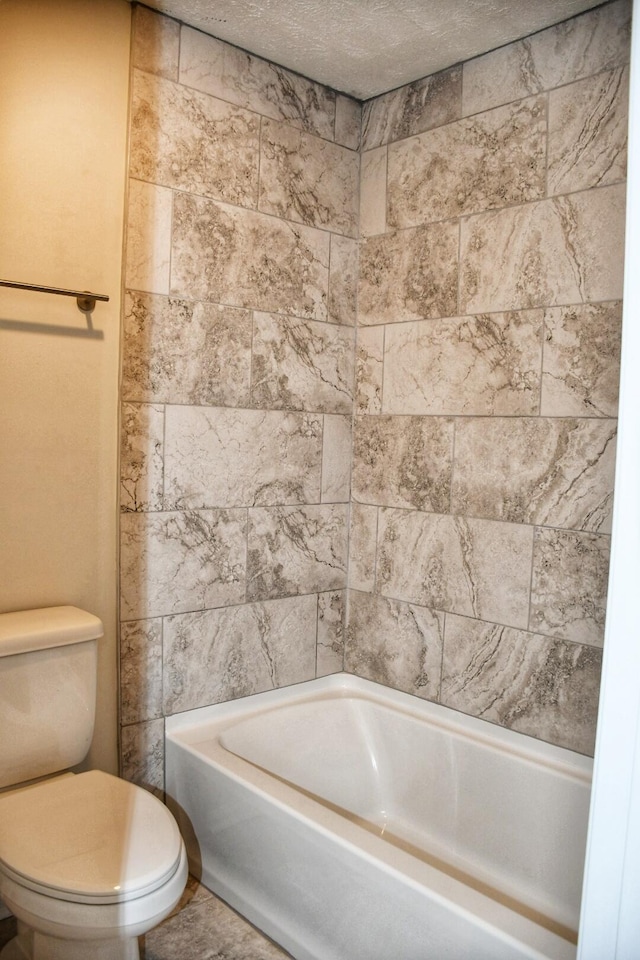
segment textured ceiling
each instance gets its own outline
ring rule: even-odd
[[[213,35],[359,99],[366,99],[524,36],[601,4],[603,0],[145,0],[147,5]]]

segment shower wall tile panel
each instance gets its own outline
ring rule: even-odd
[[[125,775],[161,792],[163,716],[181,710],[346,669],[586,753],[593,746],[607,576],[620,332],[630,2],[618,0],[535,35],[362,104],[148,10],[136,7],[133,55],[136,72],[127,254],[122,463],[122,762]],[[353,463],[351,415],[357,415]]]
[[[122,393],[121,575],[123,771],[154,789],[162,789],[162,717],[172,712],[308,679],[343,669],[358,269],[360,103],[139,6],[134,21],[129,220]]]
[[[361,241],[349,569],[350,598],[345,662],[347,669],[545,739],[588,752],[593,748],[606,594],[614,470],[622,285],[630,2],[620,0],[364,104],[359,225]],[[442,624],[440,648],[444,650],[441,684],[421,687],[415,610],[426,611]]]

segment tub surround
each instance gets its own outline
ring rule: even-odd
[[[363,105],[142,7],[135,9],[123,379],[122,498],[122,756],[126,776],[162,790],[164,718],[179,711],[321,676],[342,669],[589,754],[593,747],[608,567],[621,313],[629,2],[620,0]]]

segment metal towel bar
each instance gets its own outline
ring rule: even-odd
[[[105,295],[97,294],[86,291],[79,291],[61,288],[9,281],[0,279],[0,286],[65,296],[71,296],[76,298],[78,307],[82,312],[93,312],[97,301],[109,302],[109,296]]]

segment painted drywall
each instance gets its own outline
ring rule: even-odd
[[[100,644],[97,723],[88,763],[110,770],[117,770],[116,576],[117,562],[116,505],[118,387],[123,219],[125,183],[131,9],[125,0],[6,0],[0,6],[0,68],[1,110],[0,275],[5,279],[106,293],[111,300],[97,305],[92,317],[93,335],[74,299],[0,289],[0,541],[1,545],[0,611],[62,604],[77,604],[102,618],[106,633]]]

